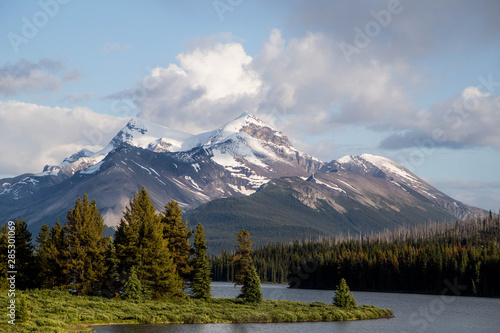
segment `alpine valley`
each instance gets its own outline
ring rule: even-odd
[[[42,224],[52,225],[59,219],[64,223],[66,214],[78,198],[87,193],[90,199],[95,199],[107,225],[111,228],[116,227],[129,200],[144,186],[159,211],[170,200],[178,201],[190,226],[202,221],[210,250],[231,249],[235,233],[243,229],[249,230],[257,244],[340,234],[366,234],[405,225],[413,225],[436,221],[451,221],[473,215],[482,215],[487,212],[452,199],[398,164],[386,158],[369,154],[346,156],[330,162],[324,162],[295,149],[285,135],[248,113],[244,114],[216,130],[196,135],[188,134],[140,119],[132,119],[99,153],[83,150],[67,158],[59,165],[46,166],[40,174],[27,174],[0,180],[0,222],[24,218],[33,233],[37,235]]]

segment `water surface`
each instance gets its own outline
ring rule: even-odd
[[[382,308],[391,308],[395,314],[395,318],[387,319],[341,322],[242,324],[179,324],[115,325],[94,327],[97,333],[137,333],[141,332],[160,333],[170,333],[191,332],[196,333],[241,332],[300,333],[327,332],[396,332],[400,333],[409,332],[500,332],[500,299],[445,296],[367,292],[353,292],[358,304],[375,305]],[[265,299],[300,301],[309,303],[318,301],[330,304],[334,295],[334,291],[288,289],[286,285],[262,284],[263,295]],[[212,296],[217,297],[236,297],[239,293],[239,287],[235,287],[230,283],[221,283],[215,282],[212,286]]]

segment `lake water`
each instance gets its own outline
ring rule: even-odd
[[[311,333],[316,332],[399,332],[500,332],[500,299],[406,294],[365,292],[353,292],[358,304],[375,305],[382,308],[391,308],[394,312],[395,318],[387,319],[341,322],[295,323],[277,324],[192,324],[120,325],[100,326],[94,328],[97,333],[137,333],[141,332],[156,333],[174,333],[187,332],[191,333],[246,332],[250,333],[261,332]],[[330,304],[334,295],[334,291],[287,289],[286,285],[262,284],[263,295],[265,299],[287,300],[309,302],[319,301]],[[235,288],[231,283],[216,283],[212,287],[212,296],[217,297],[236,297],[239,293],[239,287]]]

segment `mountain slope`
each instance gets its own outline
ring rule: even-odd
[[[0,219],[6,220],[24,217],[35,231],[41,223],[54,224],[58,217],[63,220],[68,209],[73,206],[78,196],[87,193],[91,199],[96,199],[108,225],[113,226],[117,224],[128,201],[142,186],[146,187],[159,211],[165,203],[173,199],[180,202],[182,209],[189,209],[216,198],[248,195],[273,178],[290,175],[308,176],[310,170],[316,170],[324,166],[322,162],[296,150],[285,136],[248,113],[244,114],[216,130],[196,135],[191,135],[138,119],[132,119],[110,142],[103,150],[95,153],[83,150],[71,156],[58,165],[45,167],[42,173],[25,175],[11,179],[0,180]]]
[[[277,240],[284,241],[309,238],[315,239],[319,237],[335,234],[348,234],[355,235],[381,231],[387,229],[392,230],[401,225],[415,225],[425,223],[430,220],[451,221],[457,218],[430,202],[420,200],[401,188],[383,179],[371,179],[367,176],[343,172],[335,173],[318,173],[308,178],[288,177],[272,180],[251,196],[214,200],[186,213],[186,217],[192,225],[203,222],[210,248],[214,251],[230,248],[234,242],[234,234],[242,229],[249,230],[258,245]]]
[[[143,120],[133,119],[99,152],[83,150],[67,158],[60,165],[46,166],[42,172],[0,180],[0,220],[4,221],[24,217],[33,233],[37,234],[42,223],[52,225],[59,219],[64,222],[66,213],[84,193],[96,200],[108,226],[116,227],[129,200],[144,186],[160,212],[169,200],[177,200],[192,222],[199,221],[207,225],[207,234],[213,247],[229,246],[235,233],[244,227],[262,241],[310,237],[342,232],[364,233],[405,224],[423,223],[429,220],[448,220],[475,214],[484,214],[483,210],[468,206],[450,198],[391,160],[374,155],[346,156],[338,160],[325,163],[294,148],[287,136],[247,112],[213,131],[194,135],[185,133]]]
[[[382,178],[399,187],[413,196],[437,206],[458,218],[463,219],[471,215],[484,215],[485,211],[462,203],[453,199],[435,188],[417,176],[393,161],[384,157],[368,154],[364,154],[357,156],[345,156],[324,166],[323,171],[344,171],[361,175],[368,175],[377,178]]]

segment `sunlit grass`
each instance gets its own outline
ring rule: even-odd
[[[68,332],[89,329],[87,324],[124,323],[202,323],[289,322],[334,321],[385,318],[392,317],[392,311],[371,306],[363,306],[348,310],[343,310],[320,302],[308,303],[287,301],[267,300],[257,305],[244,303],[241,299],[215,298],[208,300],[197,300],[189,298],[179,300],[159,301],[147,301],[135,302],[118,299],[108,299],[100,297],[81,297],[73,296],[66,292],[55,290],[35,290],[22,293],[26,296],[31,308],[31,315],[29,321],[22,323],[17,321],[14,327],[8,324],[5,316],[0,325],[0,331],[15,332]],[[4,292],[0,297],[3,307],[9,300]]]

